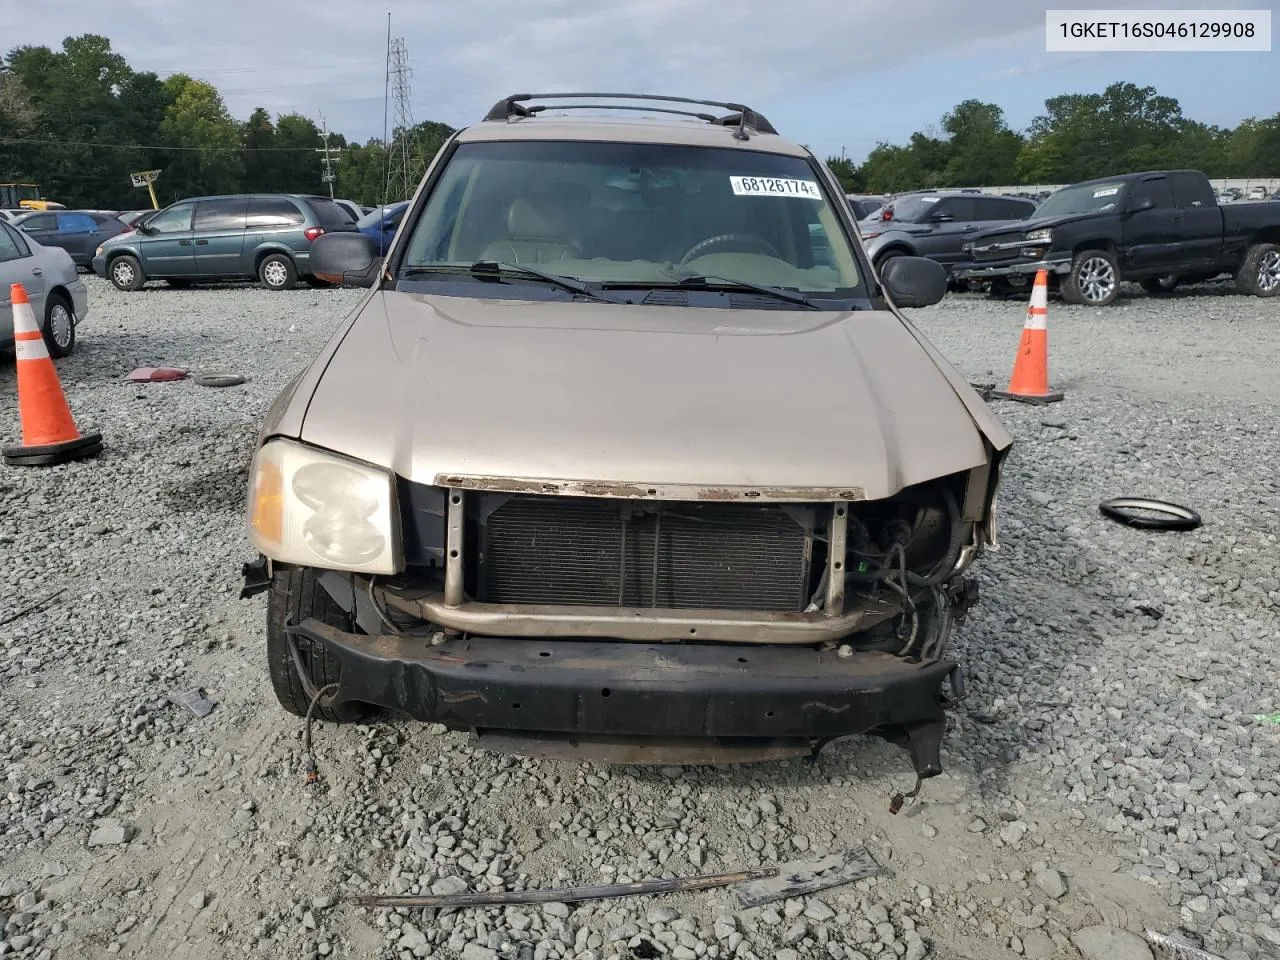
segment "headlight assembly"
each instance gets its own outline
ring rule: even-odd
[[[1030,231],[1026,234],[1026,242],[1033,243],[1050,242],[1052,237],[1052,230],[1047,228]]]
[[[256,451],[251,468],[248,513],[250,540],[262,554],[283,563],[376,574],[395,574],[402,562],[394,478],[389,471],[287,440],[271,440]]]

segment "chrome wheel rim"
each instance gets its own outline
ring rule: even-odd
[[[1260,260],[1257,281],[1261,291],[1269,293],[1280,287],[1280,251],[1271,250],[1266,252]]]
[[[119,261],[112,266],[112,274],[113,278],[118,285],[127,285],[133,282],[135,276],[135,272],[130,263],[126,261]]]
[[[48,327],[51,338],[59,348],[65,349],[71,344],[74,328],[74,320],[73,316],[66,306],[61,303],[57,303],[52,306],[49,314]]]
[[[1092,257],[1082,263],[1077,273],[1077,283],[1083,297],[1088,302],[1099,302],[1108,299],[1114,291],[1116,285],[1115,272],[1109,261],[1100,257]]]
[[[278,261],[272,261],[264,266],[263,271],[263,275],[264,279],[269,286],[276,287],[283,286],[287,280],[287,271],[285,265]]]

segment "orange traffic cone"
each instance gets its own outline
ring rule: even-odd
[[[1046,270],[1039,270],[1036,276],[1010,381],[1006,391],[992,393],[997,397],[1028,400],[1045,403],[1064,400],[1064,393],[1050,389],[1048,374],[1047,307],[1048,274]]]
[[[81,435],[76,427],[47,347],[22,283],[13,283],[11,287],[11,295],[20,417],[22,422],[23,440],[22,445],[6,447],[2,450],[4,462],[11,465],[53,465],[94,456],[102,449],[101,435],[97,433]]]

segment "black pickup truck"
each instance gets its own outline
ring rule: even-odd
[[[1280,294],[1280,206],[1268,202],[1219,205],[1209,179],[1200,171],[1180,170],[1128,174],[1074,184],[1052,193],[1026,221],[977,233],[965,248],[970,260],[953,266],[953,278],[1026,283],[1037,270],[1047,269],[1066,303],[1100,306],[1113,302],[1121,280],[1138,282],[1148,293],[1159,295],[1182,283],[1195,283],[1231,273],[1240,292],[1264,298]]]

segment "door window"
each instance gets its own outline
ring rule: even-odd
[[[241,197],[200,201],[196,206],[194,229],[198,232],[221,232],[243,230],[246,224],[247,198]]]
[[[193,205],[188,203],[174,206],[166,209],[155,215],[147,221],[147,225],[155,234],[173,234],[191,231]]]
[[[52,232],[56,230],[56,220],[54,214],[37,214],[23,220],[20,225],[23,230],[35,232]]]
[[[936,215],[950,216],[956,222],[973,221],[978,219],[975,200],[971,197],[946,197],[939,201],[932,212]]]
[[[1200,208],[1216,206],[1216,199],[1211,185],[1207,179],[1194,173],[1173,173],[1169,178],[1172,182],[1172,188],[1177,206],[1181,208]]]
[[[1153,209],[1170,209],[1174,207],[1174,198],[1167,178],[1161,178],[1137,182],[1133,187],[1130,201],[1132,209],[1138,209],[1146,198],[1155,200]]]
[[[97,223],[92,217],[86,214],[58,214],[58,229],[60,233],[69,234],[83,234],[92,232],[97,229]]]
[[[0,224],[0,263],[18,259],[27,256],[29,252],[19,236],[6,224]]]

